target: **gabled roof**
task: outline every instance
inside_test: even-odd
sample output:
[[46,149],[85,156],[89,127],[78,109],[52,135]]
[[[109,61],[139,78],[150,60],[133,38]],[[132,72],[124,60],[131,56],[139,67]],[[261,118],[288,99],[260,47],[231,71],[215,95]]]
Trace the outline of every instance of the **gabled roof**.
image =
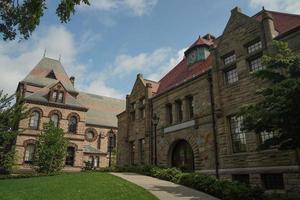
[[208,39],[207,37],[207,39],[203,37],[199,36],[199,38],[185,51],[187,52],[191,49],[192,49],[197,46],[208,46],[208,47],[212,45],[214,42],[213,43],[214,38],[210,38]]
[[[268,12],[272,15],[275,29],[280,34],[284,33],[298,26],[300,26],[300,15],[294,14],[284,13],[280,12],[270,11],[268,9]],[[262,20],[262,14],[264,10],[262,10],[252,17],[260,21]]]
[[102,96],[92,94],[81,92],[80,91],[76,99],[78,102],[88,108],[88,110],[86,116],[86,122],[87,124],[103,126],[110,127],[117,127],[117,119],[116,115],[123,111],[125,108],[125,101],[123,100]]
[[144,79],[145,84],[150,83],[152,86],[152,93],[157,93],[158,87],[159,87],[159,83],[155,81],[147,79]]
[[[33,69],[25,78],[22,82],[29,83],[29,84],[38,85],[42,87],[48,86],[49,85],[53,83],[57,83],[59,81],[61,82],[68,92],[70,92],[77,93],[77,92],[71,82],[60,61],[45,57],[43,57],[40,61]],[[46,77],[53,72],[56,78],[56,79]]]

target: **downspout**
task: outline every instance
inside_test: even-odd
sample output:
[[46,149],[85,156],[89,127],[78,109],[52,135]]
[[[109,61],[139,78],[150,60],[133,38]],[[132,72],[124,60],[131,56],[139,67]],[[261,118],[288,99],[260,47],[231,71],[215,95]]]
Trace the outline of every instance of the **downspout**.
[[219,179],[219,161],[218,156],[219,158],[218,151],[217,133],[216,128],[215,111],[215,105],[214,98],[213,87],[212,74],[210,70],[208,74],[209,88],[210,94],[211,106],[211,110],[212,122],[213,128],[214,146],[215,164],[215,170],[216,178]]

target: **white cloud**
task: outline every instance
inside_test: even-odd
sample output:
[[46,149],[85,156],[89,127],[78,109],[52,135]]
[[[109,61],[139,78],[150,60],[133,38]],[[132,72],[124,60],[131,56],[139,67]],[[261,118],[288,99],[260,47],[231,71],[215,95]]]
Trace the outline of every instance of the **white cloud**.
[[158,0],[92,0],[90,6],[83,6],[84,10],[93,9],[104,11],[130,11],[130,13],[136,16],[141,16],[150,12],[157,3]]
[[[15,41],[9,42],[0,41],[0,89],[3,89],[5,93],[11,94],[15,92],[18,82],[24,79],[26,75],[27,75],[43,56],[44,49],[47,48],[46,56],[56,59],[58,59],[60,54],[62,57],[61,61],[67,72],[70,76],[75,74],[76,80],[75,86],[78,86],[78,89],[83,89],[87,88],[94,93],[102,95],[104,94],[115,97],[120,97],[120,92],[111,88],[106,85],[105,80],[101,81],[97,78],[91,79],[88,84],[84,84],[84,80],[86,76],[81,76],[87,74],[87,67],[83,64],[78,62],[76,58],[81,51],[85,51],[96,38],[89,39],[85,39],[90,37],[82,37],[80,41],[85,41],[85,46],[81,46],[76,43],[73,34],[68,31],[67,29],[62,26],[51,26],[39,33],[35,33],[30,40],[18,42]],[[97,86],[92,86],[93,83],[97,83]],[[98,87],[98,89],[93,89],[93,87]]]
[[250,2],[249,2],[251,7],[257,9],[255,8],[260,8],[263,6],[268,10],[274,10],[278,11],[287,12],[291,13],[300,14],[300,1],[298,0],[250,0]]

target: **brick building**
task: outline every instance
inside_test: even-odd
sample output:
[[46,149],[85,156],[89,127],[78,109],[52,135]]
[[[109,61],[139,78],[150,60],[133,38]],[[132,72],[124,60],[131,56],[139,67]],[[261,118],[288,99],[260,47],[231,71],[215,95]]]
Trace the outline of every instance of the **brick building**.
[[[275,189],[300,192],[300,183],[299,164],[293,151],[279,151],[276,147],[265,149],[258,148],[274,135],[270,133],[262,133],[258,135],[252,132],[246,133],[241,130],[242,118],[234,116],[242,106],[259,101],[259,97],[254,92],[266,83],[254,78],[250,73],[263,68],[261,57],[263,53],[270,52],[270,46],[273,40],[287,41],[291,49],[296,52],[300,52],[300,15],[290,14],[263,10],[251,17],[243,14],[239,8],[234,8],[222,34],[217,38],[210,34],[198,38],[186,51],[182,60],[158,82],[145,79],[139,74],[130,95],[126,99],[126,110],[118,115],[118,125],[119,129],[117,147],[117,161],[120,166],[136,164],[154,164],[156,156],[158,165],[179,167],[185,170],[196,171],[212,175],[219,175],[221,179],[235,180],[261,186],[267,189]],[[157,126],[157,138],[155,143],[155,127],[152,119],[154,115],[160,117]],[[157,152],[155,156],[155,145]]]
[[78,170],[84,166],[84,161],[90,160],[96,168],[108,166],[108,135],[111,130],[115,133],[113,135],[116,139],[117,127],[117,121],[116,114],[123,110],[125,106],[125,102],[121,100],[77,91],[74,86],[75,78],[71,77],[69,78],[60,62],[60,61],[44,57],[34,68],[19,84],[16,93],[18,98],[22,97],[30,113],[29,117],[20,121],[19,128],[22,132],[18,135],[16,144],[18,158],[17,163],[21,169],[27,169],[29,164],[32,160],[33,155],[37,138],[41,132],[44,123],[51,121],[57,126],[63,129],[65,133],[65,137],[69,139],[69,145],[67,149],[66,168],[70,170]]

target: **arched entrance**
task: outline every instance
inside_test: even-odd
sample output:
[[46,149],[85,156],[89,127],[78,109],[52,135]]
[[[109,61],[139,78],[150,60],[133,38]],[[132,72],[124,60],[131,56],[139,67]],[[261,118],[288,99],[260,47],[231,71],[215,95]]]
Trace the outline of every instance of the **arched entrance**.
[[184,171],[194,171],[194,154],[192,148],[188,142],[184,140],[180,140],[176,142],[173,148],[171,156],[171,163],[172,167],[175,167],[180,169]]

